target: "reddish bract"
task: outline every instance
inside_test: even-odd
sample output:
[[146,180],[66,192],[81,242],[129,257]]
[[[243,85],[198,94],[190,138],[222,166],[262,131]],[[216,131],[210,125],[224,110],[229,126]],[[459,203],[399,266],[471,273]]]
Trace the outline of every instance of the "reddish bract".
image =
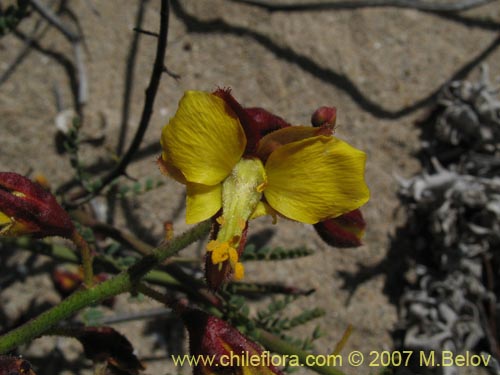
[[33,182],[27,178],[18,174],[9,172],[0,172],[0,211],[13,220],[13,225],[19,224],[20,229],[9,231],[9,227],[1,234],[10,235],[15,235],[30,234],[35,237],[40,238],[48,236],[59,236],[70,238],[74,231],[74,226],[68,214],[58,203],[55,197],[38,184]]
[[[252,356],[257,356],[264,359],[263,349],[256,343],[243,336],[239,331],[227,323],[227,322],[198,310],[188,310],[183,312],[182,316],[189,332],[190,340],[190,352],[192,356],[204,356],[215,359],[211,367],[199,363],[193,370],[193,374],[197,375],[220,374],[224,374],[231,373],[237,375],[243,374],[242,367],[236,365],[228,366],[226,359],[237,356],[244,358],[248,358]],[[271,364],[267,364],[263,359],[258,367],[247,363],[244,370],[256,375],[282,375],[282,372]]]
[[357,247],[362,245],[361,240],[363,236],[366,223],[362,215],[361,211],[357,209],[341,216],[314,224],[314,228],[323,240],[328,244],[334,247],[346,248],[351,247]]

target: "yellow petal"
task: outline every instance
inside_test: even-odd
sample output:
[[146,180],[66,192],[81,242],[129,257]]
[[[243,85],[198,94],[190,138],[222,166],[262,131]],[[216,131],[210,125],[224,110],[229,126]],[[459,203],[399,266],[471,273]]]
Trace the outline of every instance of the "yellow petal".
[[163,129],[161,142],[166,158],[171,161],[172,165],[179,169],[188,181],[208,185],[214,185],[220,182],[229,175],[232,169],[242,156],[246,145],[246,137],[237,117],[221,98],[205,92],[189,91],[184,96],[179,103],[179,107],[175,115]]
[[286,144],[313,137],[320,135],[331,135],[332,130],[327,128],[315,128],[307,126],[289,126],[270,133],[263,137],[259,142],[257,150],[257,155],[261,160],[266,161],[270,154],[278,148]]
[[222,206],[222,189],[221,184],[210,186],[193,183],[187,183],[186,215],[186,223],[193,224],[207,219],[213,216]]
[[369,191],[364,179],[364,174],[366,155],[348,144],[334,137],[318,136],[282,146],[270,155],[265,167],[268,179],[268,184],[264,192],[267,202],[281,214],[291,219],[302,222],[312,224],[335,217],[358,208],[369,200]]
[[11,223],[11,221],[10,217],[5,214],[4,213],[0,211],[0,228],[5,225],[7,225]]
[[13,218],[9,219],[9,221],[6,221],[7,216],[0,212],[0,237],[16,237],[29,234],[35,231],[32,226],[31,226],[25,222],[20,221]]

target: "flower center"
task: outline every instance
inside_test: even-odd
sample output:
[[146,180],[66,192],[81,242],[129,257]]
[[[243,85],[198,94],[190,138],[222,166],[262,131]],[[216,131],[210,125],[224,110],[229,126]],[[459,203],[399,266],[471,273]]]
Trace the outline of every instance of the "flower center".
[[220,226],[216,240],[210,241],[207,246],[207,250],[212,253],[211,258],[213,264],[220,264],[229,259],[232,268],[235,272],[235,279],[241,279],[243,270],[241,263],[238,263],[238,248],[247,222],[261,200],[263,191],[267,182],[265,170],[262,162],[258,159],[252,158],[250,159],[242,159],[236,164],[231,173],[222,183],[222,216],[217,219]]

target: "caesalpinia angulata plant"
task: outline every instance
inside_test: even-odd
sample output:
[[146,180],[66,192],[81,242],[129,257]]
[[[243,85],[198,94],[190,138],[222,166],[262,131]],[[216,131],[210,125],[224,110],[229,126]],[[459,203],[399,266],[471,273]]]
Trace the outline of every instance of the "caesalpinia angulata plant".
[[[92,255],[89,245],[78,232],[69,215],[50,192],[23,176],[8,172],[0,173],[0,236],[29,236],[39,239],[54,236],[70,239],[81,251],[82,272],[68,273],[54,272],[62,287],[64,300],[41,315],[0,336],[0,353],[5,353],[46,333],[76,338],[83,343],[88,358],[129,374],[136,374],[143,369],[142,363],[132,355],[133,349],[127,339],[109,327],[92,328],[57,324],[84,308],[125,292],[142,293],[174,308],[183,319],[190,334],[192,355],[213,355],[217,357],[234,352],[260,356],[264,349],[231,325],[241,326],[268,349],[289,354],[296,349],[275,335],[282,329],[313,319],[322,314],[315,310],[288,321],[282,320],[281,328],[269,326],[270,315],[265,314],[253,320],[240,309],[233,309],[231,291],[216,292],[224,283],[241,280],[245,275],[241,257],[245,248],[249,222],[258,217],[270,214],[274,223],[286,219],[313,225],[323,240],[336,247],[360,246],[366,224],[359,209],[369,198],[369,191],[364,178],[366,154],[334,136],[337,112],[335,108],[322,107],[312,115],[312,126],[293,126],[281,118],[261,108],[244,108],[233,97],[229,89],[219,89],[212,93],[188,90],[180,101],[177,112],[163,129],[161,137],[162,153],[158,160],[161,171],[187,187],[186,222],[197,225],[178,237],[172,238],[172,226],[167,224],[168,233],[163,244],[155,250],[113,228],[96,225],[122,244],[133,247],[143,255],[130,267],[121,266],[119,252],[110,257],[96,252],[100,263],[123,271],[113,277],[94,277]],[[200,281],[177,268],[173,259],[168,262],[171,272],[157,269],[154,278],[149,272],[190,244],[209,234],[210,238],[206,246],[205,271],[208,288],[200,286]],[[271,365],[246,366],[228,369],[219,363],[214,367],[196,366],[195,374],[225,373],[229,370],[237,374],[282,374],[279,369]],[[185,293],[189,300],[187,305],[152,288],[149,283],[156,283]],[[307,294],[294,287],[269,288],[264,290],[288,294]],[[76,260],[70,249],[62,258]],[[14,357],[8,357],[8,365],[17,363]],[[211,315],[198,308],[210,308]],[[121,352],[125,353],[125,360],[119,359]],[[295,350],[304,358],[305,351]]]

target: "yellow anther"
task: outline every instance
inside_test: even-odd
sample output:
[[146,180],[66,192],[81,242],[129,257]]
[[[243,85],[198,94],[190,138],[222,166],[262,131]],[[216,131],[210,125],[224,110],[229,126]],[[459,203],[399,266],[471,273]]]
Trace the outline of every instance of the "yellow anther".
[[207,251],[210,252],[214,250],[219,246],[218,241],[214,240],[212,240],[207,243],[206,248]]
[[206,248],[208,252],[212,252],[211,253],[212,264],[218,264],[223,262],[229,259],[231,255],[231,250],[235,251],[228,242],[223,242],[221,243],[215,240],[213,240],[208,243]]
[[231,247],[228,253],[231,266],[234,268],[238,261],[238,254],[237,250]]
[[221,263],[225,261],[229,258],[228,250],[223,248],[219,248],[215,250],[212,253],[211,259],[213,264],[217,264]]
[[234,280],[242,280],[244,277],[244,267],[242,263],[240,262],[239,262],[235,264],[234,269],[234,277],[233,275]]
[[262,193],[265,189],[267,185],[267,181],[264,181],[264,182],[260,184],[256,187],[256,191],[259,193]]

